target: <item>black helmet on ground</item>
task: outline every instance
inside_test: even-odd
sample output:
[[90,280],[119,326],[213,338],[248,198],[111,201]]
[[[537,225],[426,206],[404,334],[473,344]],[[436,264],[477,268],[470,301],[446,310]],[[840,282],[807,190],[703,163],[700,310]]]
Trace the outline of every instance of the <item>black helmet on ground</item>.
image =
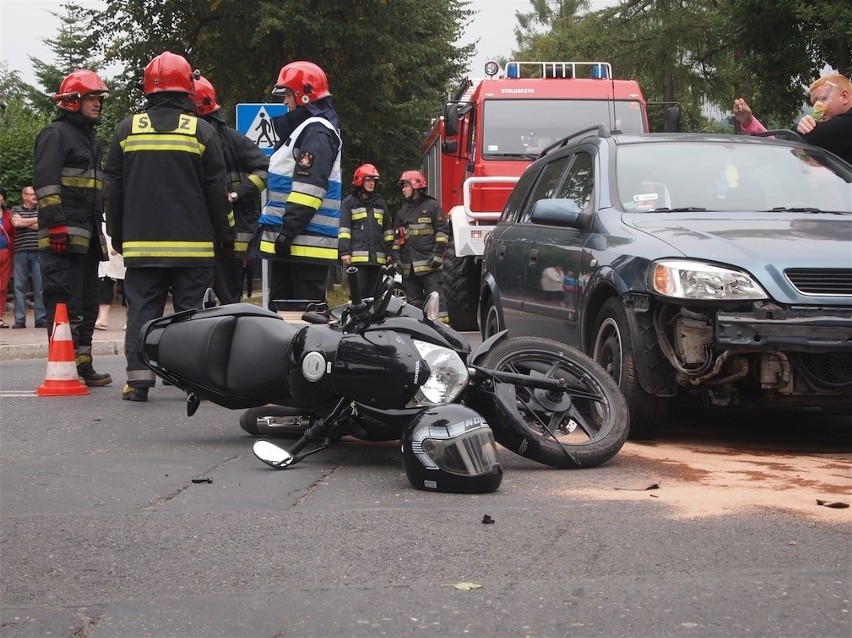
[[444,404],[423,410],[406,429],[401,439],[402,460],[408,479],[414,487],[422,490],[459,493],[484,493],[496,490],[502,481],[503,471],[498,459],[496,445],[491,428],[481,416],[469,408],[454,404]]

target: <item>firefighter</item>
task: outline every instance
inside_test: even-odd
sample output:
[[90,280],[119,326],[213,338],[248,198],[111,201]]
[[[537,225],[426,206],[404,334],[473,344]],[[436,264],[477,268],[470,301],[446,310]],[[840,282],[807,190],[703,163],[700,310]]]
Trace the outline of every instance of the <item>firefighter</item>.
[[60,109],[59,115],[36,136],[34,151],[33,183],[38,200],[38,247],[42,251],[41,264],[48,339],[52,334],[57,303],[66,303],[78,374],[88,386],[104,386],[112,382],[111,375],[96,373],[92,363],[92,337],[98,310],[98,263],[106,258],[106,241],[101,231],[103,218],[102,199],[103,179],[101,149],[95,131],[103,101],[108,94],[108,88],[101,78],[92,70],[77,70],[64,77],[57,94],[50,96]]
[[421,308],[430,292],[441,292],[441,271],[449,236],[449,229],[445,214],[438,201],[426,193],[427,180],[419,171],[410,170],[402,173],[399,182],[405,202],[397,213],[395,221],[396,235],[394,246],[394,261],[402,268],[403,286],[409,302]]
[[147,401],[149,388],[155,385],[155,374],[141,363],[141,328],[146,321],[162,316],[170,290],[175,312],[200,307],[206,289],[213,286],[215,248],[233,249],[235,237],[233,213],[228,199],[227,176],[221,144],[214,128],[195,115],[193,71],[185,58],[167,51],[152,59],[144,70],[143,87],[147,103],[144,111],[125,118],[116,128],[106,162],[105,181],[108,232],[117,251],[123,254],[126,270],[124,288],[127,305],[125,348],[127,363],[127,380],[121,398],[132,401]]
[[339,247],[340,260],[344,266],[352,265],[358,267],[358,280],[362,298],[372,296],[379,278],[381,266],[390,263],[394,236],[393,219],[383,198],[376,190],[380,174],[373,164],[364,164],[355,169],[352,183],[356,188],[342,201],[340,210]]
[[234,212],[236,227],[236,240],[233,253],[223,250],[217,250],[214,274],[214,290],[221,304],[235,303],[240,300],[242,292],[242,273],[244,260],[248,258],[249,244],[256,232],[260,213],[260,195],[266,187],[269,159],[251,140],[227,124],[218,114],[220,108],[214,86],[200,74],[195,80],[195,113],[215,127],[221,143],[228,175],[229,199]]
[[281,69],[273,94],[282,97],[289,111],[274,121],[280,145],[270,159],[268,197],[259,221],[261,226],[260,255],[269,261],[270,281],[270,309],[277,310],[276,300],[287,299],[326,301],[326,289],[330,268],[338,262],[339,211],[342,191],[340,167],[341,140],[337,113],[334,109],[326,75],[320,67],[308,61],[296,61],[286,65]]

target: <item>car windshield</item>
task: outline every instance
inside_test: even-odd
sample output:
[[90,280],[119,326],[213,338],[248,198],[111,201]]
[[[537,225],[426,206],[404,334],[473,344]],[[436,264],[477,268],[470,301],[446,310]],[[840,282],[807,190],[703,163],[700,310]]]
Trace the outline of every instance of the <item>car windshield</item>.
[[637,212],[663,211],[762,211],[783,210],[852,212],[852,170],[819,150],[767,143],[681,142],[619,145],[616,165],[618,198],[624,209]]
[[626,133],[640,133],[644,131],[641,106],[638,101],[581,100],[571,99],[523,100],[486,100],[484,107],[482,156],[489,158],[535,158],[547,147],[576,131],[602,123]]

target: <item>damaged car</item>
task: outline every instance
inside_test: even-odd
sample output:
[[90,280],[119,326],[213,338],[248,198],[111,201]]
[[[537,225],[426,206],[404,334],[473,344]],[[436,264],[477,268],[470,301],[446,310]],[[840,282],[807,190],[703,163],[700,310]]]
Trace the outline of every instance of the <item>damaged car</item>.
[[808,406],[838,413],[852,414],[852,166],[828,152],[776,132],[774,137],[684,134],[620,135],[601,126],[580,132],[550,148],[525,171],[506,204],[500,221],[486,243],[479,300],[479,323],[483,338],[507,328],[512,336],[537,335],[560,340],[591,355],[615,377],[629,402],[632,438],[650,438],[658,430],[674,397],[698,396],[708,405],[721,407]]

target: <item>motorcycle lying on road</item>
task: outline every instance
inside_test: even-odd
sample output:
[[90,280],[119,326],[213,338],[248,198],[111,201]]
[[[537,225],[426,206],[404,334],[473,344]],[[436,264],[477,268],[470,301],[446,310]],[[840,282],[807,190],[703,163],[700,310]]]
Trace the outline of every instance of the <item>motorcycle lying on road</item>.
[[556,341],[531,337],[509,338],[505,331],[486,339],[473,353],[463,336],[438,320],[438,296],[434,292],[420,310],[394,295],[394,277],[384,272],[371,299],[361,300],[355,278],[358,269],[348,268],[351,301],[338,308],[307,311],[302,315],[303,325],[290,324],[275,312],[245,303],[186,311],[147,322],[143,328],[143,360],[156,374],[187,393],[187,414],[192,416],[203,399],[230,409],[249,409],[240,423],[252,435],[297,435],[301,437],[286,449],[266,439],[255,442],[254,453],[263,461],[279,470],[293,465],[348,435],[363,440],[401,440],[406,429],[425,410],[446,404],[462,404],[484,418],[500,445],[526,458],[557,468],[588,468],[605,462],[619,452],[628,434],[629,420],[625,399],[610,375],[587,355]]

